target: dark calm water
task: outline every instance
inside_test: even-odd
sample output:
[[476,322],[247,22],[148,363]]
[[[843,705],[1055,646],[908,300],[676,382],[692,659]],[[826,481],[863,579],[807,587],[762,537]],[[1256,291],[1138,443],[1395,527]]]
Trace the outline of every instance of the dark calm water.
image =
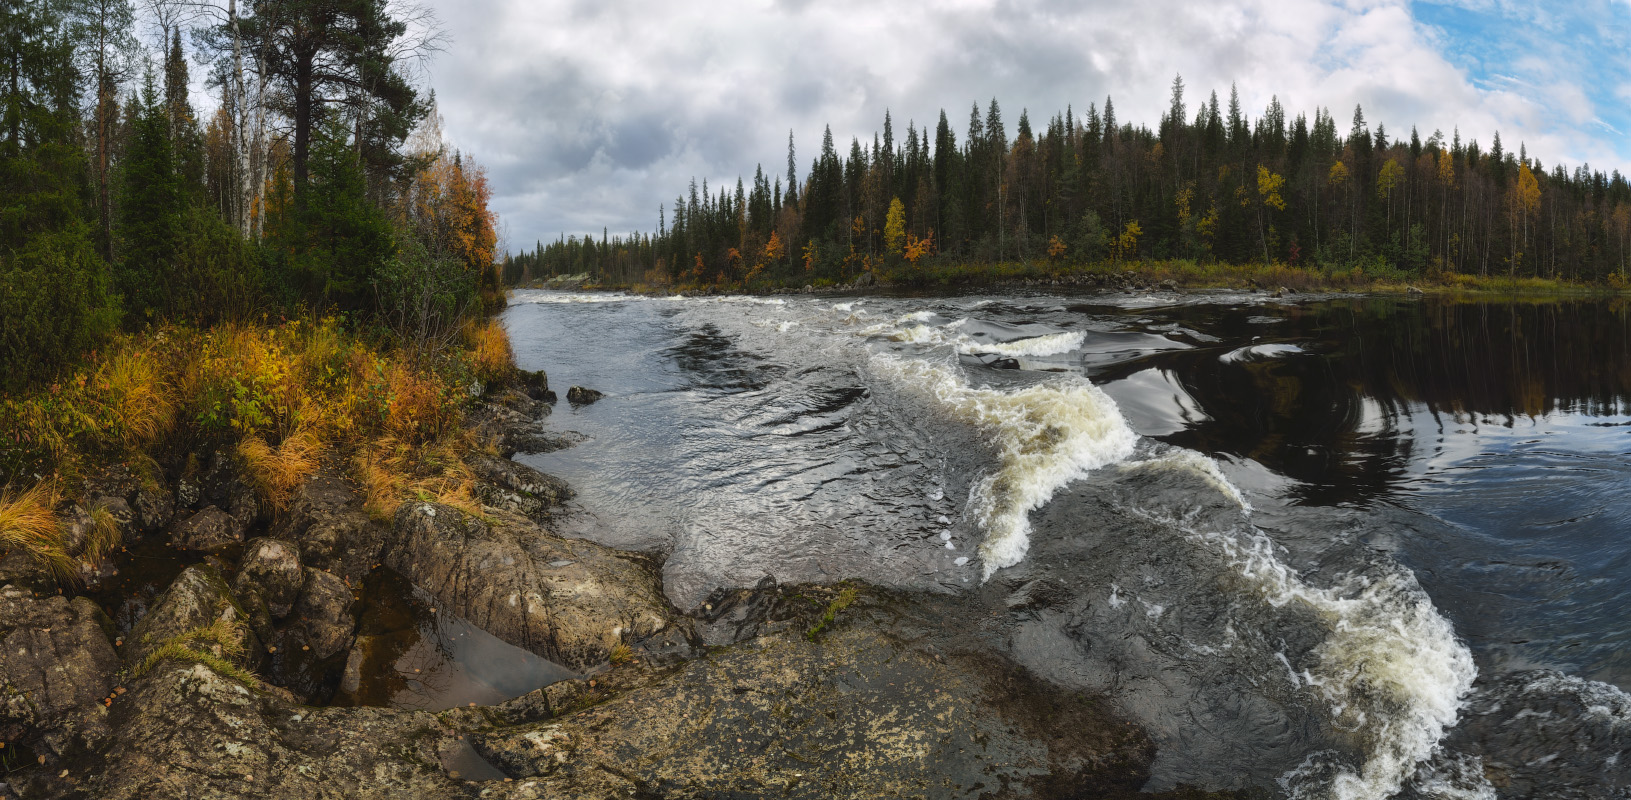
[[657,299],[521,291],[504,317],[523,367],[547,369],[558,392],[578,383],[608,394],[592,407],[558,406],[548,425],[590,437],[581,447],[522,459],[579,487],[579,536],[667,554],[665,586],[675,605],[690,609],[717,586],[852,578],[932,592],[995,592],[1045,584],[1063,598],[1015,627],[1012,654],[1049,679],[1110,695],[1163,742],[1152,788],[1188,781],[1219,787],[1258,786],[1289,797],[1626,797],[1631,786],[1631,623],[1631,406],[1631,325],[1623,302],[1464,302],[1376,298],[1281,302],[1258,295],[1032,296]]

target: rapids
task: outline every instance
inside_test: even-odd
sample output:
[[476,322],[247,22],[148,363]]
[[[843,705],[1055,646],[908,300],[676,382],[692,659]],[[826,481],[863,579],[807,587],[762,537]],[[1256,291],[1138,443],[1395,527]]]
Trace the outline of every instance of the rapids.
[[1631,603],[1627,434],[1631,429],[1631,331],[1624,308],[1604,303],[1470,303],[1382,298],[1282,301],[1254,294],[914,297],[668,298],[520,291],[504,317],[522,367],[607,394],[594,406],[559,405],[549,426],[589,437],[584,446],[518,459],[573,483],[581,510],[569,534],[665,555],[665,591],[680,609],[696,608],[714,588],[856,579],[907,590],[977,593],[1014,615],[1008,646],[1015,658],[1056,683],[1106,695],[1162,743],[1151,786],[1257,787],[1292,798],[1626,797],[1631,747],[1631,632],[1620,611]]

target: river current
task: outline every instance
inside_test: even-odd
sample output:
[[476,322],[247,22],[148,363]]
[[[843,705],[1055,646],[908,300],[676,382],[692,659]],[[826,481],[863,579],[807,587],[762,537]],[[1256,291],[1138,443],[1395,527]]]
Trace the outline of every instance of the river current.
[[521,367],[546,370],[557,392],[577,383],[606,393],[595,405],[560,404],[547,425],[586,437],[583,446],[518,459],[573,483],[580,511],[569,534],[665,555],[664,588],[677,607],[693,609],[715,588],[859,579],[887,587],[996,597],[1017,619],[1005,644],[1016,661],[1062,685],[1103,694],[1155,736],[1161,748],[1150,787],[1258,788],[1289,798],[1631,797],[1631,537],[1631,327],[1624,304],[1476,302],[1402,298],[1272,299],[1260,294],[987,295],[948,297],[667,298],[518,291],[504,317]]

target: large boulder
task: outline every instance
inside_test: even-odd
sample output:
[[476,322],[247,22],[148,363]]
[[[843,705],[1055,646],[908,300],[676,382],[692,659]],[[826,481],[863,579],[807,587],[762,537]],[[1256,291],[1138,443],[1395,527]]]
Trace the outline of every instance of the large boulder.
[[[134,626],[122,649],[122,655],[126,665],[133,668],[139,667],[155,651],[185,635],[224,622],[231,631],[237,648],[244,654],[238,658],[246,663],[258,644],[247,627],[248,622],[226,582],[215,568],[207,565],[194,565],[186,568],[156,601],[153,606]],[[214,655],[228,657],[232,655],[207,642],[197,642],[188,645],[215,650]]]
[[289,614],[299,596],[306,580],[297,545],[282,540],[267,538],[257,538],[248,543],[233,587],[236,595],[247,605],[263,604],[272,620],[281,619]]
[[483,504],[522,515],[539,522],[547,521],[552,510],[559,507],[572,497],[572,490],[563,480],[540,472],[519,462],[477,452],[467,457],[466,461],[477,477],[477,495]]
[[99,746],[82,748],[57,768],[33,771],[19,785],[22,796],[106,800],[144,800],[151,798],[225,798],[394,800],[398,798],[475,798],[478,786],[451,776],[466,743],[429,713],[359,708],[314,709],[294,705],[273,692],[251,689],[200,664],[165,660],[112,705],[111,726],[117,735]]
[[582,405],[591,404],[602,398],[603,394],[597,390],[592,389],[580,386],[571,386],[567,393],[567,398],[569,402],[575,405]]
[[638,644],[674,626],[678,616],[663,598],[656,567],[645,558],[588,542],[555,536],[522,517],[495,510],[487,521],[446,505],[419,502],[404,504],[397,515],[386,564],[432,595],[446,608],[507,642],[577,670],[605,661],[617,644]]
[[57,753],[77,738],[96,738],[106,731],[104,701],[113,690],[113,677],[121,665],[109,638],[110,623],[101,609],[83,596],[70,600],[57,594],[38,598],[33,591],[9,583],[0,588],[0,742],[15,742],[43,733],[46,750]]

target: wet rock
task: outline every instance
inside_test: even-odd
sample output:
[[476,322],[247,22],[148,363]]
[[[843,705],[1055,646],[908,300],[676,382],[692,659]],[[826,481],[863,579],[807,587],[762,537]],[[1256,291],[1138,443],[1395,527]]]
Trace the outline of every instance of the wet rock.
[[519,454],[543,454],[571,448],[588,441],[589,437],[577,432],[569,431],[548,432],[542,431],[514,431],[501,443],[500,454],[507,458]]
[[175,499],[155,467],[149,463],[146,469],[138,471],[122,464],[112,465],[87,481],[84,501],[87,507],[105,506],[122,525],[129,526],[124,533],[157,531],[173,520],[175,512]]
[[[920,648],[865,625],[855,625],[813,643],[798,635],[762,637],[666,673],[653,673],[648,684],[601,694],[576,713],[522,725],[495,724],[471,730],[476,751],[518,782],[541,781],[569,794],[637,790],[650,796],[901,797],[980,797],[999,787],[1007,797],[1101,797],[1137,791],[1153,748],[1145,736],[1110,715],[1095,701],[1058,693],[1003,662],[967,656],[938,660]],[[499,796],[526,797],[506,783]]]
[[459,744],[454,733],[428,713],[361,708],[313,709],[294,705],[273,692],[254,691],[199,664],[166,661],[137,682],[112,707],[112,726],[118,735],[101,746],[78,750],[59,770],[44,770],[29,776],[23,796],[124,800],[155,798],[360,798],[366,800],[405,798],[473,798],[477,788],[449,776],[441,764],[440,753]]
[[208,506],[172,528],[170,539],[173,545],[182,549],[210,552],[217,552],[243,541],[243,529],[239,522],[216,506]]
[[257,538],[248,543],[233,587],[236,594],[247,605],[257,601],[263,603],[272,619],[281,619],[289,614],[300,595],[306,580],[296,544],[275,539]]
[[577,405],[582,405],[591,404],[602,398],[603,394],[599,391],[579,386],[572,386],[567,393],[567,398],[570,403]]
[[552,403],[556,401],[556,394],[549,389],[547,374],[543,370],[531,371],[518,369],[516,373],[516,380],[519,390],[527,396],[536,401],[547,403]]
[[[239,644],[246,653],[253,652],[257,644],[245,626],[247,622],[238,606],[230,589],[216,568],[206,565],[195,565],[187,567],[156,601],[151,609],[138,621],[125,641],[121,654],[127,667],[138,667],[153,652],[177,637],[211,625],[220,619],[233,624]],[[209,648],[207,643],[198,646]]]
[[618,643],[637,644],[676,623],[677,616],[663,597],[656,569],[647,559],[588,542],[556,536],[520,516],[495,510],[490,523],[443,504],[408,503],[398,511],[386,564],[432,595],[449,610],[507,642],[576,670],[605,661]]
[[551,510],[559,507],[573,496],[570,487],[560,479],[540,472],[528,466],[509,459],[495,457],[482,453],[474,453],[465,459],[477,476],[476,495],[485,505],[510,511],[540,522],[547,520]]
[[766,576],[752,589],[717,589],[708,596],[696,613],[700,618],[696,630],[706,646],[721,646],[734,644],[758,636],[767,623],[788,619],[786,601],[774,577]]
[[54,755],[78,741],[95,740],[106,734],[104,699],[110,695],[119,661],[109,638],[111,623],[99,608],[85,597],[69,599],[59,595],[36,597],[32,591],[9,584],[0,589],[0,742],[16,742],[42,733],[44,749]]
[[339,578],[329,573],[307,568],[305,572],[305,584],[295,608],[314,658],[325,659],[350,648],[357,623],[352,613],[354,597],[350,588]]
[[362,510],[361,499],[345,482],[331,475],[321,474],[307,481],[298,491],[286,517],[272,532],[280,540],[297,543],[303,566],[330,571],[357,585],[381,560],[388,530],[373,520]]

